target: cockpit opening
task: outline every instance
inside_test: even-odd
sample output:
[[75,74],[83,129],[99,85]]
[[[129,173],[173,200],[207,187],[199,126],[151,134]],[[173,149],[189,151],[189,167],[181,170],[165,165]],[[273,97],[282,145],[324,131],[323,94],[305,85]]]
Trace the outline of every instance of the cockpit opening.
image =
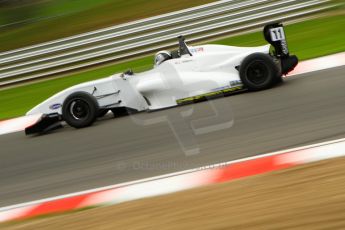
[[188,47],[183,36],[179,36],[178,38],[179,40],[179,46],[178,50],[174,51],[171,52],[166,50],[160,51],[157,53],[156,54],[154,58],[154,65],[155,67],[158,66],[164,62],[171,59],[175,59],[179,58],[184,55],[188,55],[193,56]]

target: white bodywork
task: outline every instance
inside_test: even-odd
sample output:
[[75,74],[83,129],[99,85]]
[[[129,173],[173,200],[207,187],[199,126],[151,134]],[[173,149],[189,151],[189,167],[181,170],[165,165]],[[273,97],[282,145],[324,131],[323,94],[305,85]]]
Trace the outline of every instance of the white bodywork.
[[249,48],[215,45],[203,45],[205,46],[188,47],[193,56],[185,55],[179,58],[168,60],[151,70],[146,72],[130,75],[117,74],[103,79],[92,81],[74,86],[63,91],[53,96],[35,107],[26,114],[29,115],[40,113],[47,114],[57,113],[61,114],[64,100],[72,93],[82,91],[87,92],[96,97],[100,108],[105,108],[126,107],[140,111],[161,109],[178,105],[178,100],[214,92],[235,87],[241,84],[238,70],[236,69],[241,63],[244,58],[253,53],[263,53],[268,54],[270,49],[270,45],[258,47]]

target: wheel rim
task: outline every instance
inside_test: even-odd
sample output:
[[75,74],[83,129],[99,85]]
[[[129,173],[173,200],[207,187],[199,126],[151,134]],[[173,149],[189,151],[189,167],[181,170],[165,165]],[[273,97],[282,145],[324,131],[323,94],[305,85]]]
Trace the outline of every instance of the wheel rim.
[[79,120],[84,120],[88,117],[90,110],[88,103],[83,100],[79,99],[72,101],[69,107],[70,114],[72,115],[74,119]]
[[247,71],[247,77],[248,81],[249,81],[256,85],[260,85],[264,84],[267,80],[267,78],[269,71],[267,66],[263,63],[259,61],[254,61],[256,62],[251,63],[248,68]]

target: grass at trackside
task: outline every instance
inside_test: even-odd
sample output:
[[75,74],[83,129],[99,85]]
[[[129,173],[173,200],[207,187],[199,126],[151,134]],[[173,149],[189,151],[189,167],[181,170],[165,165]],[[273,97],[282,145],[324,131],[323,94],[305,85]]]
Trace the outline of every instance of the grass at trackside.
[[[121,72],[127,69],[131,68],[138,72],[151,68],[153,62],[152,57],[147,57],[141,59],[80,73],[75,74],[59,79],[52,80],[0,91],[0,119],[4,119],[23,115],[27,111],[35,105],[59,91],[75,84],[83,82],[108,76],[114,73]],[[289,45],[291,52],[299,56],[301,60],[308,59],[338,52],[345,51],[345,32],[344,27],[345,23],[345,19],[344,15],[337,15],[308,21],[290,25],[286,27]],[[213,42],[218,44],[244,46],[252,46],[265,44],[261,31],[249,34],[225,39]]]
[[[139,19],[200,5],[215,1],[216,0],[195,0],[191,1],[179,0],[119,0],[52,0],[48,1],[33,1],[33,3],[25,5],[21,7],[1,7],[1,0],[0,3],[0,52],[43,42],[57,39],[110,26]],[[24,23],[11,24],[11,26],[2,26],[4,25],[22,21],[27,21]]]

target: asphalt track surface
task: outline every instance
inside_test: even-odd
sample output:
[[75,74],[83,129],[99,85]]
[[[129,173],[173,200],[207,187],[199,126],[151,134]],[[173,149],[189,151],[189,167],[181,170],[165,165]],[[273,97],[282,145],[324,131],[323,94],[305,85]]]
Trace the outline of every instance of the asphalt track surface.
[[[144,113],[115,119],[106,118],[89,128],[78,130],[67,127],[44,136],[26,137],[23,132],[0,136],[0,206],[10,205],[119,183],[237,159],[298,146],[345,137],[345,68],[341,67],[287,78],[284,84],[266,91],[251,93],[245,93],[223,98],[152,113]],[[183,149],[194,150],[194,152],[187,152]],[[194,132],[187,128],[194,126]],[[163,117],[168,117],[169,123]]]

